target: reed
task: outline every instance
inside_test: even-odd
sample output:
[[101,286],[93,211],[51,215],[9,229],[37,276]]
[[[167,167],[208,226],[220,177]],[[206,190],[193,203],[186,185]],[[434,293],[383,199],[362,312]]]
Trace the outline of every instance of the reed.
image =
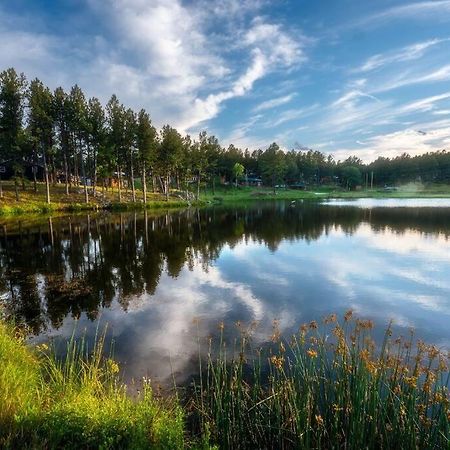
[[321,325],[314,322],[304,325],[289,341],[282,339],[275,322],[272,344],[262,349],[253,349],[251,331],[242,332],[240,341],[230,350],[222,338],[216,352],[211,344],[201,383],[197,383],[193,411],[196,425],[205,445],[216,445],[220,448],[381,449],[449,449],[449,374],[447,365],[449,357],[436,348],[414,340],[413,334],[406,340],[402,338],[393,339],[391,325],[387,329],[381,347],[377,347],[371,337],[372,322],[352,318],[352,314],[348,311],[340,325],[335,315],[328,316]]

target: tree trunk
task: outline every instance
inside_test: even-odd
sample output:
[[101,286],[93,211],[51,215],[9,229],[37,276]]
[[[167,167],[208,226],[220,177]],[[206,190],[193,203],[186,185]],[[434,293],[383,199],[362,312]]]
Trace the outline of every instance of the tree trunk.
[[118,194],[119,202],[122,202],[121,183],[121,170],[120,166],[117,166],[118,180]]
[[170,200],[169,199],[169,180],[170,176],[168,174],[165,178],[165,193],[166,201]]
[[0,176],[0,198],[3,198],[3,189],[2,185],[1,174]]
[[130,171],[131,179],[132,195],[133,203],[137,202],[136,201],[136,197],[134,179],[134,168],[132,156],[131,155],[130,162]]
[[20,200],[19,195],[18,184],[17,175],[17,171],[15,174],[14,181],[15,187],[15,191],[16,201],[18,202]]
[[37,193],[37,154],[36,149],[33,149],[33,163],[34,163],[32,168],[33,176],[34,188],[34,192]]
[[64,153],[64,163],[65,181],[65,187],[66,195],[69,195],[69,179],[68,168],[67,155],[65,151]]
[[44,171],[44,175],[46,187],[46,198],[47,204],[51,204],[50,195],[49,182],[48,169],[45,151],[45,149],[43,153]]
[[93,165],[94,163],[93,173],[92,192],[93,196],[95,196],[97,181],[97,153],[98,152],[94,151],[94,160]]
[[83,181],[84,189],[85,202],[86,204],[89,203],[89,198],[87,186],[87,181],[86,177],[85,164],[84,159],[82,153],[81,155],[81,164]]
[[148,203],[147,202],[147,195],[146,176],[146,171],[145,162],[143,162],[142,175],[142,182],[143,200],[144,204]]
[[196,200],[199,201],[200,184],[200,173],[198,173],[197,178],[197,191]]

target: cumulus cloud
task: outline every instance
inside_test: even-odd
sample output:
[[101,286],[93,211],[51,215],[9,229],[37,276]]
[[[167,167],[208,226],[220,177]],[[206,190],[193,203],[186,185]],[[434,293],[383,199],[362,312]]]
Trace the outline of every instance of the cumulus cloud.
[[112,93],[116,93],[123,102],[136,109],[144,107],[150,111],[158,126],[169,122],[184,132],[218,115],[226,100],[246,95],[253,89],[254,83],[273,71],[292,67],[304,60],[303,44],[277,23],[269,22],[257,14],[267,1],[259,0],[245,0],[239,3],[235,0],[186,2],[179,0],[157,0],[150,2],[142,0],[86,0],[87,12],[99,23],[91,35],[78,35],[76,29],[67,29],[63,40],[56,34],[27,31],[18,17],[7,16],[0,8],[0,38],[11,45],[0,46],[0,56],[3,64],[24,70],[31,77],[38,76],[53,88],[60,84],[67,88],[76,82],[90,95],[99,96],[105,103]]

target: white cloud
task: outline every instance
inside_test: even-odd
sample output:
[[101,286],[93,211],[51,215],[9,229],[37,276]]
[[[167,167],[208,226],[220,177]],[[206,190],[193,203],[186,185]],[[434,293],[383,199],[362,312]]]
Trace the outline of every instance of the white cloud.
[[23,22],[17,17],[8,16],[0,10],[0,38],[9,45],[0,46],[0,58],[3,64],[17,67],[31,77],[38,76],[53,89],[62,84],[66,89],[77,82],[90,95],[96,95],[105,103],[113,92],[128,106],[138,109],[144,107],[150,111],[156,124],[161,125],[168,122],[184,131],[201,124],[217,115],[227,100],[245,95],[253,89],[254,83],[274,71],[291,68],[304,60],[302,37],[296,37],[276,23],[269,23],[261,17],[251,20],[267,1],[263,0],[246,0],[242,3],[234,0],[186,3],[179,0],[155,0],[150,2],[142,0],[87,0],[89,12],[98,22],[97,35],[77,35],[75,30],[69,30],[62,43],[59,36],[22,30]]
[[357,72],[368,72],[386,65],[389,65],[395,63],[409,61],[422,57],[426,50],[436,45],[449,40],[450,39],[432,39],[404,47],[399,50],[385,54],[377,54],[367,59],[365,63],[354,71]]
[[[358,148],[357,155],[362,159],[368,162],[372,161],[380,156],[387,157],[394,157],[404,153],[408,153],[414,155],[445,149],[450,145],[450,124],[444,124],[444,126],[439,126],[439,124],[430,124],[419,129],[407,129],[379,135],[367,138],[364,142],[364,148]],[[338,159],[344,159],[349,155],[355,153],[354,149],[350,148],[340,148],[332,152]]]
[[412,2],[399,6],[393,7],[365,18],[357,23],[359,25],[378,25],[393,20],[403,20],[407,19],[424,20],[432,18],[442,21],[450,21],[450,0],[429,0],[431,1]]
[[441,94],[421,99],[407,104],[400,108],[399,113],[420,112],[425,112],[430,111],[434,109],[436,103],[442,100],[450,99],[450,92],[445,93]]
[[441,82],[450,80],[450,65],[445,65],[430,72],[418,75],[407,72],[400,73],[399,75],[394,78],[381,83],[372,90],[373,93],[378,93],[385,92],[400,88],[417,84],[422,84],[432,82]]
[[295,96],[295,94],[291,94],[284,96],[275,98],[268,100],[265,101],[256,106],[253,110],[255,112],[259,112],[271,109],[285,104],[290,102]]

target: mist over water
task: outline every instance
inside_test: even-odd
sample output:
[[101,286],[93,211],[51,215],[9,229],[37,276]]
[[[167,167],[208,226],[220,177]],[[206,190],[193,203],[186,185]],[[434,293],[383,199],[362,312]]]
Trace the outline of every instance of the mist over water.
[[91,340],[107,323],[109,336],[114,338],[114,355],[122,364],[126,378],[150,376],[164,381],[174,372],[181,381],[197,370],[198,338],[202,344],[219,333],[219,324],[223,322],[226,337],[232,340],[244,326],[255,327],[253,340],[259,345],[270,339],[274,319],[278,319],[281,332],[288,335],[296,331],[301,323],[318,319],[330,313],[342,314],[351,307],[358,315],[375,320],[379,338],[387,322],[393,318],[397,333],[407,334],[410,327],[415,327],[417,336],[441,346],[450,347],[450,205],[428,200],[424,204],[400,199],[393,204],[362,200],[357,202],[301,203],[268,202],[240,207],[218,207],[154,215],[149,213],[96,214],[29,221],[14,220],[0,223],[0,292],[2,301],[18,320],[27,324],[37,340],[69,337],[75,328],[78,335],[85,333]]

